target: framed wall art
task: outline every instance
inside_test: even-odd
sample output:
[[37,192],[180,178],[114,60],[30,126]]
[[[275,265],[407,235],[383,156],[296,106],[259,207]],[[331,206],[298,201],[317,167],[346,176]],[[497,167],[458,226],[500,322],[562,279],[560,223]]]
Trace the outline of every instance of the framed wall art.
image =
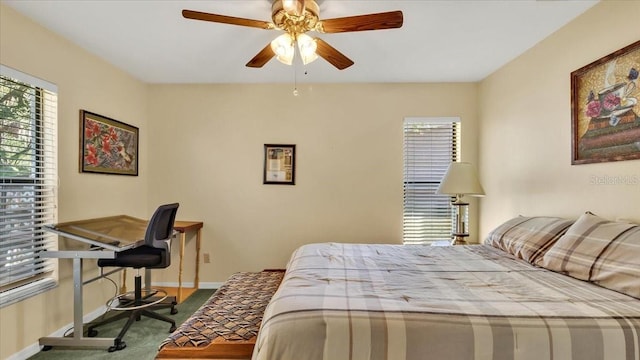
[[295,185],[295,153],[296,145],[266,144],[264,146],[263,184],[272,184]]
[[80,110],[80,172],[126,175],[138,176],[138,148],[139,132],[138,128],[110,118],[84,110]]
[[640,69],[640,40],[599,59],[571,73],[572,149],[572,164],[579,164],[640,159],[640,92],[638,77]]

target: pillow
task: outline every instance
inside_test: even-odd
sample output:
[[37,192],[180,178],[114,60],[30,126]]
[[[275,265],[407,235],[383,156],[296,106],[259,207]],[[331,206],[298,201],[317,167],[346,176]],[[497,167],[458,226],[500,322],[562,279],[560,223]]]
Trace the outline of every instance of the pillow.
[[500,225],[487,235],[485,243],[494,246],[528,262],[533,263],[546,252],[548,248],[560,238],[574,221],[555,217],[529,217],[519,216],[511,219]]
[[538,261],[538,265],[551,270],[569,275],[576,278],[592,282],[602,286],[640,299],[640,243],[640,225],[629,223],[608,221],[590,213],[585,213],[566,232]]

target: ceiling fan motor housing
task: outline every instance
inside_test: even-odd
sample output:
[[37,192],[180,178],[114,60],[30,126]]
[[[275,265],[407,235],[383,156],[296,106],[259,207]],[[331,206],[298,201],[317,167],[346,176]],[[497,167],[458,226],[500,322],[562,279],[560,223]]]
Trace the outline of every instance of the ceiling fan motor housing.
[[314,0],[304,0],[304,6],[302,14],[295,14],[287,12],[284,7],[282,0],[274,0],[272,7],[272,20],[276,27],[285,31],[291,34],[299,34],[314,30],[316,30],[319,20],[319,8],[317,4]]

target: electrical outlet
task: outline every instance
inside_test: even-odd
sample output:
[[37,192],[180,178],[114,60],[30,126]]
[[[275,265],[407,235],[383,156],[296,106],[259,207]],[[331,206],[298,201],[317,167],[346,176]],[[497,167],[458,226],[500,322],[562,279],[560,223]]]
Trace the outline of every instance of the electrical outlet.
[[203,255],[203,259],[204,263],[210,263],[210,254],[208,253],[204,253]]

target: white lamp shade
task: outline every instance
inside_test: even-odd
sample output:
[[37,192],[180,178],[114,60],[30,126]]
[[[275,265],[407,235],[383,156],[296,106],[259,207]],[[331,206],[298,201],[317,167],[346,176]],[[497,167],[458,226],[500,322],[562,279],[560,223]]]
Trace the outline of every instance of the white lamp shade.
[[465,195],[483,196],[485,193],[478,179],[475,167],[471,163],[465,162],[452,162],[446,172],[436,192],[438,194]]
[[305,65],[312,62],[318,58],[318,55],[316,54],[317,44],[315,40],[311,37],[305,34],[299,34],[296,39],[298,46],[299,51],[303,64]]
[[271,47],[279,61],[287,65],[292,65],[295,54],[295,50],[294,43],[297,43],[299,52],[303,63],[305,65],[317,59],[318,55],[316,53],[317,45],[316,40],[305,34],[298,34],[295,39],[290,34],[286,33],[279,36],[271,42]]
[[276,55],[276,59],[285,64],[290,65],[292,64],[295,52],[294,41],[288,33],[284,33],[276,38],[271,43],[271,47]]

